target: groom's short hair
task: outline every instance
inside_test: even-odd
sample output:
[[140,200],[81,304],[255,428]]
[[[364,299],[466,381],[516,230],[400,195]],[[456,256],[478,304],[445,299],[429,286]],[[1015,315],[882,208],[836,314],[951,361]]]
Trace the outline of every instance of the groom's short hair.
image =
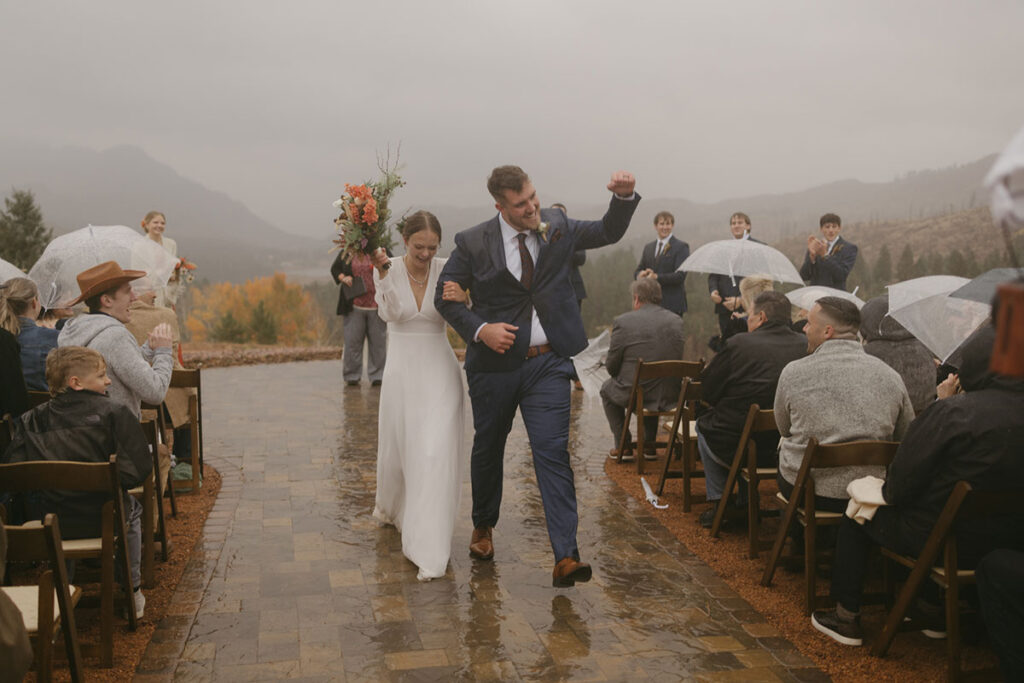
[[501,202],[505,199],[504,193],[507,189],[513,192],[519,192],[529,180],[529,176],[519,167],[514,165],[506,165],[494,168],[487,182],[487,188],[489,192],[496,201]]

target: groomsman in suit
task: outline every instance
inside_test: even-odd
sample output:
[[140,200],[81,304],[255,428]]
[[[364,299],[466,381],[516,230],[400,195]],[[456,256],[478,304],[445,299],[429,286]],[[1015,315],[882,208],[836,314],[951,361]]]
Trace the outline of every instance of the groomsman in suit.
[[662,292],[662,306],[678,315],[685,313],[687,309],[685,286],[686,273],[677,271],[678,267],[689,255],[689,245],[671,235],[674,227],[674,217],[669,211],[662,211],[655,216],[654,225],[658,238],[644,247],[640,262],[634,274],[635,279],[642,277],[652,277],[660,284]]
[[[720,274],[709,274],[708,279],[708,288],[711,299],[715,305],[714,309],[718,319],[722,341],[740,330],[731,324],[732,313],[742,308],[739,285],[743,278]],[[734,239],[741,240],[749,240],[757,243],[761,243],[750,236],[751,228],[751,222],[748,215],[738,211],[730,217],[730,230]]]
[[856,261],[858,250],[857,246],[844,240],[839,235],[841,228],[841,218],[833,213],[827,213],[820,218],[821,239],[812,235],[808,237],[804,262],[800,270],[801,277],[810,285],[826,286],[846,291],[847,278]]
[[[634,193],[635,179],[629,172],[615,172],[606,188],[613,193],[608,211],[600,221],[571,220],[560,209],[542,209],[531,179],[517,165],[494,168],[487,185],[499,215],[455,236],[455,247],[438,280],[434,306],[467,343],[465,364],[474,422],[474,439],[471,458],[474,527],[469,552],[477,560],[493,559],[493,528],[498,522],[502,491],[504,448],[517,408],[526,426],[555,562],[552,578],[554,586],[569,586],[591,579],[591,567],[580,560],[576,537],[578,519],[573,475],[568,451],[571,357],[586,348],[587,340],[569,273],[574,252],[618,242],[625,233],[640,197]],[[473,308],[443,298],[444,282],[453,281],[472,292]]]

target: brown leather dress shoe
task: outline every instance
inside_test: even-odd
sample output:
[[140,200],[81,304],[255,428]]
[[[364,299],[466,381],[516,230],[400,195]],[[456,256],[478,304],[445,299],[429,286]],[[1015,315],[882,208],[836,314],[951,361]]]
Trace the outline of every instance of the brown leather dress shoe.
[[493,527],[477,527],[473,531],[469,548],[471,557],[480,560],[491,560],[494,554],[494,550],[492,538]]
[[566,557],[559,561],[556,565],[553,571],[553,581],[552,585],[555,587],[569,587],[574,586],[576,582],[586,582],[590,580],[592,576],[592,569],[589,564],[576,560],[570,557]]

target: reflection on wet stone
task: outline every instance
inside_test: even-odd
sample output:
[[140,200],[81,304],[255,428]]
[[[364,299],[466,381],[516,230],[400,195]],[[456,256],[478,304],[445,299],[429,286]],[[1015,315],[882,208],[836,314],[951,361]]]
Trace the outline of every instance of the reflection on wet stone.
[[[177,680],[450,681],[827,680],[810,662],[651,516],[649,509],[615,488],[603,473],[607,429],[600,404],[574,391],[570,438],[580,511],[579,539],[582,557],[594,565],[594,580],[572,589],[552,589],[549,579],[553,563],[525,432],[517,419],[506,450],[502,517],[495,534],[495,561],[473,562],[466,549],[471,530],[468,467],[448,575],[425,584],[416,581],[416,568],[402,556],[400,533],[373,520],[378,389],[340,386],[341,362],[310,362],[204,371],[204,433],[209,461],[223,473],[223,488],[198,546],[205,555],[188,566],[169,614],[168,628],[143,659],[140,672],[172,672]],[[467,401],[467,431],[473,423]]]

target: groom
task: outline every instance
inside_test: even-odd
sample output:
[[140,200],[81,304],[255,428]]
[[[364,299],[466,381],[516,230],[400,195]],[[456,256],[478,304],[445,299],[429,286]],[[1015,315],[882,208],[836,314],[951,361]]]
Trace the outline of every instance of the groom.
[[[502,492],[504,446],[518,407],[526,424],[555,560],[553,586],[568,586],[591,579],[591,566],[580,561],[576,540],[577,514],[574,481],[567,448],[573,368],[570,357],[586,348],[587,340],[569,276],[573,253],[617,242],[624,235],[640,197],[634,193],[635,178],[628,172],[616,172],[607,187],[615,195],[601,221],[580,221],[567,218],[560,209],[542,209],[531,179],[517,165],[494,168],[487,189],[494,198],[499,216],[455,235],[456,246],[438,280],[434,306],[468,343],[465,364],[475,428],[471,462],[474,530],[470,546],[471,557],[489,561],[493,556],[492,530],[498,521]],[[471,292],[474,307],[442,299],[445,281],[453,281]]]

